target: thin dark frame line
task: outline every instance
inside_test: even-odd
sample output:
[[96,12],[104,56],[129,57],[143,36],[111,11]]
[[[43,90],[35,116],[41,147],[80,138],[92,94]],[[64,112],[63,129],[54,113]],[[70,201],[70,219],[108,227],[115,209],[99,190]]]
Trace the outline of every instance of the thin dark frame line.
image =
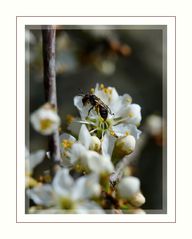
[[175,18],[175,223],[176,221],[176,210],[177,212],[176,207],[176,160],[177,162],[176,157],[176,141],[177,143],[176,134],[176,62],[177,64],[176,57],[176,16]]
[[[16,219],[16,223],[176,223],[176,20],[176,16],[16,16]],[[17,196],[18,198],[17,191],[17,176],[18,178],[17,171],[17,152],[18,154],[17,147],[17,138],[18,134],[17,129],[17,53],[18,55],[17,48],[17,41],[18,37],[17,34],[17,30],[18,18],[22,18],[36,17],[57,17],[62,17],[67,18],[71,17],[75,18],[80,17],[107,17],[105,18],[114,17],[120,18],[127,17],[135,17],[140,18],[138,17],[155,18],[160,17],[164,18],[168,17],[173,18],[175,19],[175,221],[161,222],[117,222],[54,222],[56,221],[52,222],[22,222],[17,220],[18,219],[17,204]]]
[[29,17],[27,18],[32,17],[58,17],[56,18],[63,17],[65,18],[70,17],[68,18],[72,17],[75,18],[79,17],[77,18],[82,17],[90,17],[88,18],[93,17],[106,17],[104,18],[115,17],[119,18],[128,17],[135,17],[139,18],[138,17],[142,18],[144,17],[148,18],[153,17],[153,18],[162,17],[162,18],[171,17],[176,18],[176,14],[174,17],[174,15],[166,16],[167,15],[163,16],[141,16],[143,15],[137,16],[87,16],[89,15],[85,16],[80,15],[82,16],[61,16],[63,15],[57,16],[52,15],[54,16],[46,16],[48,15],[42,16],[28,16],[22,15],[24,16],[20,15],[19,15],[15,17],[26,17],[26,18]]
[[118,222],[120,221],[114,222],[105,222],[107,221],[101,222],[103,221],[99,222],[98,221],[94,222],[89,222],[91,221],[87,222],[83,222],[79,221],[79,222],[77,221],[73,222],[75,221],[67,222],[54,222],[56,221],[50,222],[41,222],[43,221],[37,222],[39,221],[27,222],[18,221],[15,223],[44,223],[42,224],[47,223],[66,223],[70,224],[68,223],[72,224],[83,223],[88,223],[90,224],[95,223],[99,224],[100,223],[104,223],[108,224],[113,223],[118,224],[125,223],[123,224],[128,223],[155,223],[153,224],[158,223],[176,223],[175,221],[171,222],[173,221],[169,221],[165,222],[166,221],[160,222],[156,222],[152,221],[146,222]]
[[17,170],[17,152],[18,154],[17,148],[17,144],[18,146],[17,141],[17,134],[18,136],[17,131],[17,17],[16,20],[16,223],[17,221],[17,196],[18,198],[17,191],[17,177],[18,179]]

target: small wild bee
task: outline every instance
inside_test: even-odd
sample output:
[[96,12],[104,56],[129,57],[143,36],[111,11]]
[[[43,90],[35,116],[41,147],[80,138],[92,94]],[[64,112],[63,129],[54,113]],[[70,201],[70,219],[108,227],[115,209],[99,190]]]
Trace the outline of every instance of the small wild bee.
[[108,115],[108,113],[112,114],[112,113],[109,107],[105,104],[104,103],[104,102],[95,95],[90,93],[85,93],[87,94],[82,95],[84,94],[80,95],[83,96],[82,101],[82,102],[84,106],[88,103],[89,103],[93,106],[89,109],[88,114],[88,116],[91,111],[91,110],[95,109],[97,113],[98,111],[100,115],[105,121],[107,119]]

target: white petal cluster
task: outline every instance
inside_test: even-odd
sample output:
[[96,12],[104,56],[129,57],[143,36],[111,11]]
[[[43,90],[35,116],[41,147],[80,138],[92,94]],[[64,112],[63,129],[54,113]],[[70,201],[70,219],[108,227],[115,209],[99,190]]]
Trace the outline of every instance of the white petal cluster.
[[[27,195],[38,205],[45,209],[41,209],[39,213],[105,213],[101,206],[106,207],[102,198],[103,194],[115,204],[111,208],[115,205],[121,205],[121,203],[117,203],[118,200],[128,202],[133,208],[133,213],[136,213],[136,209],[146,201],[140,190],[140,182],[138,178],[132,176],[128,176],[116,181],[115,185],[110,179],[111,174],[115,174],[116,163],[135,150],[137,140],[139,139],[141,132],[138,128],[141,121],[141,108],[139,105],[132,103],[132,99],[130,95],[126,94],[120,96],[114,87],[107,87],[97,84],[95,88],[92,92],[100,99],[108,111],[108,117],[103,119],[98,109],[94,108],[90,111],[91,105],[89,104],[83,105],[82,96],[74,96],[74,104],[80,112],[80,118],[77,123],[77,118],[70,119],[70,124],[67,128],[74,134],[65,133],[61,134],[59,139],[61,156],[62,160],[61,167],[56,173],[51,183],[39,183],[27,191]],[[46,104],[31,115],[31,122],[35,129],[44,135],[49,135],[55,132],[58,128],[60,124],[60,119],[52,107]],[[45,151],[39,151],[34,155],[27,157],[26,169],[30,173],[37,164],[41,162],[45,155]]]
[[97,84],[93,92],[104,104],[108,106],[111,112],[108,113],[108,117],[106,121],[107,122],[103,122],[101,116],[94,109],[88,114],[89,109],[92,107],[88,103],[85,107],[82,102],[82,96],[74,96],[74,104],[79,111],[81,118],[81,122],[89,125],[92,130],[89,131],[98,134],[101,130],[104,135],[107,131],[117,137],[124,136],[130,134],[135,137],[136,141],[139,138],[141,131],[136,128],[140,125],[141,119],[141,107],[137,104],[132,104],[132,99],[130,95],[126,94],[120,96],[114,87],[105,87],[102,85]]
[[[78,166],[81,171],[90,171],[94,172],[98,174],[107,173],[112,173],[114,169],[114,167],[111,161],[110,155],[106,152],[102,154],[98,153],[98,148],[101,148],[101,143],[99,139],[95,136],[91,136],[86,126],[82,125],[79,133],[79,137],[77,141],[72,138],[70,139],[73,140],[73,144],[68,152],[69,156],[68,161],[71,165],[76,165],[78,170]],[[64,159],[65,161],[66,163],[66,159]],[[62,137],[64,137],[63,134]],[[106,144],[105,147],[107,146]]]
[[54,178],[52,185],[47,184],[36,187],[27,191],[27,193],[32,200],[38,205],[49,207],[53,207],[57,209],[57,210],[61,212],[61,210],[68,211],[74,213],[90,213],[92,209],[94,213],[103,213],[103,210],[94,201],[90,201],[92,197],[99,197],[101,190],[98,177],[96,174],[92,174],[78,178],[76,181],[70,176],[68,169],[62,169],[57,172]]
[[[79,135],[79,140],[87,149],[95,151],[99,153],[99,149],[103,155],[113,155],[117,158],[112,162],[117,162],[125,156],[128,155],[134,151],[136,145],[136,141],[139,139],[141,132],[138,128],[140,124],[141,120],[141,108],[138,104],[132,103],[132,99],[130,95],[126,94],[122,95],[123,96],[119,95],[114,87],[104,87],[104,85],[96,84],[96,87],[90,91],[102,101],[106,106],[108,110],[108,116],[106,120],[104,120],[96,108],[94,108],[90,111],[89,111],[92,106],[91,104],[83,105],[82,100],[83,96],[74,96],[74,104],[79,111],[81,119],[77,122],[86,125],[87,130],[86,131],[81,127]],[[86,157],[83,156],[85,162]]]
[[43,150],[39,150],[35,152],[30,154],[27,148],[25,150],[25,186],[26,188],[35,186],[37,183],[37,181],[36,180],[32,178],[33,169],[39,164],[42,162],[45,156],[45,151]]

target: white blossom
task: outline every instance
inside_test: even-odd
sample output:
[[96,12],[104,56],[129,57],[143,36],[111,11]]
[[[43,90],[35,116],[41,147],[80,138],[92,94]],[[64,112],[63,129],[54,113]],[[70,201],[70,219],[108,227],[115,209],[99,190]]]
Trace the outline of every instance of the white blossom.
[[88,150],[86,147],[79,143],[75,143],[72,148],[71,155],[71,162],[76,165],[76,169],[78,170],[78,169],[82,171],[91,171],[98,174],[107,173],[112,173],[114,169],[113,163],[111,161],[111,157],[108,155],[103,155],[91,150]]
[[48,104],[46,104],[34,112],[31,116],[31,122],[35,130],[40,133],[44,135],[49,135],[55,132],[58,128],[60,124],[60,119],[55,110]]
[[45,151],[43,150],[39,150],[35,152],[30,154],[27,148],[25,150],[25,186],[26,188],[30,186],[32,187],[36,185],[37,185],[37,181],[33,178],[32,177],[33,170],[36,166],[42,162],[45,156]]
[[55,213],[64,211],[72,213],[103,213],[103,210],[95,202],[91,200],[94,197],[99,197],[101,190],[98,176],[95,174],[91,174],[87,176],[83,176],[79,178],[75,181],[70,175],[68,169],[62,169],[57,172],[54,178],[52,185],[44,184],[46,185],[40,185],[34,188],[27,191],[28,196],[38,205],[49,207],[53,207],[53,208],[57,209]]
[[92,90],[93,94],[95,94],[104,104],[108,106],[110,110],[108,113],[108,117],[105,121],[93,108],[90,112],[88,116],[88,112],[91,107],[90,103],[84,106],[82,102],[82,96],[74,96],[74,104],[79,111],[81,118],[80,123],[85,124],[89,126],[90,133],[94,135],[99,136],[100,139],[107,132],[116,137],[126,136],[124,135],[130,134],[134,136],[137,141],[141,132],[141,131],[137,129],[141,121],[141,107],[137,104],[132,104],[132,98],[127,94],[119,96],[115,88],[113,87],[105,87],[101,84],[102,85],[97,84],[95,89]]
[[72,163],[70,158],[71,156],[71,149],[73,145],[76,141],[75,137],[72,136],[72,135],[65,133],[64,133],[60,135],[60,148],[61,154],[63,165],[67,167],[71,166]]
[[[69,114],[67,120],[68,128],[73,135],[66,133],[61,134],[59,138],[61,155],[62,159],[61,168],[59,166],[51,182],[46,184],[39,183],[35,180],[29,183],[33,170],[45,157],[45,151],[40,150],[30,156],[27,150],[26,155],[26,174],[27,182],[26,191],[29,198],[31,198],[38,207],[31,207],[28,213],[52,213],[56,214],[61,213],[104,213],[104,211],[98,203],[100,203],[105,208],[107,204],[105,201],[109,197],[114,198],[111,202],[110,208],[121,209],[131,206],[127,212],[138,213],[142,213],[142,211],[136,211],[138,207],[145,203],[145,199],[140,190],[140,182],[138,178],[131,176],[125,176],[117,181],[112,185],[113,174],[117,173],[114,168],[115,163],[131,153],[135,150],[136,142],[139,139],[141,132],[138,128],[141,121],[141,108],[138,104],[132,103],[132,99],[129,94],[119,95],[114,87],[106,87],[102,84],[96,84],[95,89],[91,89],[90,94],[96,95],[99,99],[97,103],[104,107],[108,112],[108,116],[103,118],[99,108],[92,105],[90,103],[83,105],[82,96],[74,96],[74,104],[80,112],[80,118],[75,118]],[[31,122],[35,130],[44,135],[49,135],[55,132],[58,128],[60,124],[60,119],[53,107],[49,103],[34,112],[31,116]],[[123,170],[121,175],[123,177]],[[91,107],[93,108],[90,112]]]
[[[94,172],[98,174],[105,173],[113,173],[114,167],[111,161],[111,156],[114,145],[108,138],[112,136],[105,135],[102,142],[95,136],[91,136],[86,126],[82,125],[80,129],[78,140],[77,141],[74,137],[67,134],[62,134],[59,141],[64,143],[64,145],[61,143],[61,150],[63,157],[63,161],[65,166],[74,165],[77,170],[86,172],[90,171]],[[95,152],[98,151],[98,147],[102,148],[101,149],[101,153]],[[94,144],[96,145],[93,145],[93,140],[95,141]]]

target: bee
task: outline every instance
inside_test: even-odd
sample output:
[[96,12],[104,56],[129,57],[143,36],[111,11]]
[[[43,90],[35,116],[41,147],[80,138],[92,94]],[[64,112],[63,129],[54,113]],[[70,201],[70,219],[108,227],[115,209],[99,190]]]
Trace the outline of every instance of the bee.
[[85,93],[87,94],[82,95],[84,94],[80,95],[84,98],[82,98],[82,102],[84,106],[89,103],[92,107],[90,108],[88,112],[88,117],[89,115],[91,111],[91,110],[95,109],[96,112],[99,112],[100,116],[105,120],[107,119],[108,115],[109,112],[112,116],[114,114],[112,113],[110,108],[99,98],[95,95],[90,93]]

